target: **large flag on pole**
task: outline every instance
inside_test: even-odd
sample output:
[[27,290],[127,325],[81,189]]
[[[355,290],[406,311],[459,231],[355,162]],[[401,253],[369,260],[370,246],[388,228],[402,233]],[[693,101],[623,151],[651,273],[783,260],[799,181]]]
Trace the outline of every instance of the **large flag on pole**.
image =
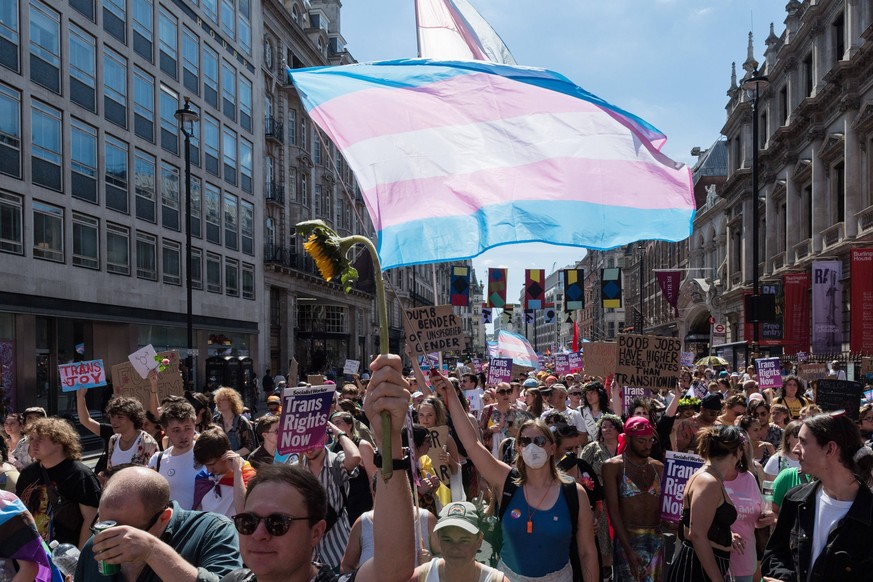
[[465,0],[416,0],[417,23],[420,57],[439,60],[480,60],[512,65],[517,64],[509,50],[498,35],[481,15]]
[[512,358],[514,364],[527,367],[536,368],[538,364],[538,358],[536,353],[526,338],[518,334],[504,330],[499,330],[496,341],[496,346],[489,350],[490,357],[499,357]]
[[377,246],[383,269],[408,265],[473,258],[492,246],[537,241],[606,250],[640,240],[681,241],[690,235],[695,206],[689,169],[674,162],[659,151],[666,137],[645,121],[598,98],[556,72],[473,61],[460,62],[402,60],[288,71],[310,116],[342,152],[356,176],[379,240]]

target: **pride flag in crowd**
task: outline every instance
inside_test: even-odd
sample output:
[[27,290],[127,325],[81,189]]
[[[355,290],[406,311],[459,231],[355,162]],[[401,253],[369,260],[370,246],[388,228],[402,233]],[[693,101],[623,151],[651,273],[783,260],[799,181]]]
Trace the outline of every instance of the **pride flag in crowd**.
[[473,61],[398,60],[356,65],[290,70],[289,75],[311,117],[341,151],[354,172],[378,236],[378,251],[383,268],[470,258],[498,245],[536,241],[605,250],[642,239],[682,240],[690,235],[695,208],[689,170],[659,152],[666,137],[645,121],[598,98],[557,73],[548,70]]
[[521,366],[535,368],[538,366],[538,356],[526,338],[518,334],[505,330],[499,330],[497,337],[495,342],[488,342],[488,352],[490,357],[512,358],[514,364]]
[[480,60],[512,65],[517,64],[509,50],[495,31],[467,0],[416,0],[417,26],[420,54],[424,58],[440,60]]

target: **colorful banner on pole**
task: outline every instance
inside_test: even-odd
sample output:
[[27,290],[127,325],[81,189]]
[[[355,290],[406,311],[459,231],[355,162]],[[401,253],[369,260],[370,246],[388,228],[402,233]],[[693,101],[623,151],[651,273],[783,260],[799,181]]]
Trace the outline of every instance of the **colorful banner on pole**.
[[679,318],[678,303],[681,275],[680,271],[656,271],[656,275],[659,283],[660,288],[665,299],[674,309],[675,317]]
[[69,392],[77,390],[81,388],[90,388],[106,386],[105,368],[102,359],[85,361],[59,365],[60,383],[63,392]]
[[671,451],[667,451],[661,481],[661,495],[660,502],[662,519],[669,522],[678,523],[682,513],[684,489],[687,482],[696,470],[703,466],[704,460],[695,454]]
[[866,248],[864,249],[852,249],[851,256],[851,330],[850,343],[852,352],[865,353],[873,353],[873,249]]
[[601,301],[603,309],[614,308],[618,309],[622,307],[622,284],[621,269],[616,268],[601,269]]
[[489,386],[495,386],[500,382],[511,382],[512,376],[512,358],[492,358],[489,362],[488,377],[487,382]]
[[481,317],[482,324],[488,324],[492,323],[492,309],[488,307],[483,307]]
[[452,306],[456,306],[465,307],[469,305],[470,279],[470,268],[463,266],[453,266],[452,271],[450,285],[450,302]]
[[783,281],[783,301],[784,305],[783,324],[783,332],[784,336],[783,347],[784,353],[788,355],[796,354],[800,352],[807,352],[810,348],[810,276],[808,272],[785,274]]
[[488,273],[488,286],[487,307],[494,308],[494,307],[501,308],[506,304],[506,293],[507,269],[503,268],[489,268]]
[[758,379],[758,386],[761,388],[778,388],[782,386],[781,365],[780,360],[777,356],[772,358],[757,358],[755,361]]
[[524,309],[542,309],[545,305],[545,269],[525,269],[525,286]]
[[564,311],[570,311],[584,309],[584,269],[568,269],[563,271],[564,283]]
[[842,266],[840,261],[815,261],[812,265],[812,315],[813,319],[812,334],[812,352],[818,354],[834,354],[842,351]]
[[329,411],[334,395],[336,386],[331,385],[286,389],[283,398],[283,407],[280,422],[277,450],[280,455],[299,453],[324,445]]

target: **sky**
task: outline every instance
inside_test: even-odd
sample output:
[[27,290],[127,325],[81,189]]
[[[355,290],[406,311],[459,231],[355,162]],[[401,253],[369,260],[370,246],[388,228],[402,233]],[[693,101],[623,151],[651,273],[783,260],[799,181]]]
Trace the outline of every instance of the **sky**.
[[[754,57],[762,63],[771,21],[778,37],[784,29],[786,0],[539,0],[469,0],[501,37],[520,65],[543,67],[562,73],[582,88],[647,120],[667,135],[668,141],[662,150],[673,159],[692,165],[696,159],[689,153],[695,145],[705,149],[717,140],[726,118],[727,90],[730,84],[731,62],[737,62],[738,77],[743,77],[742,63],[746,60],[749,31],[754,35]],[[417,57],[414,0],[343,0],[341,30],[351,54],[359,62]],[[540,244],[524,244],[492,248],[472,261],[480,280],[487,280],[487,267],[509,267],[508,300],[517,301],[526,268],[551,269],[573,264],[584,256],[584,249]]]

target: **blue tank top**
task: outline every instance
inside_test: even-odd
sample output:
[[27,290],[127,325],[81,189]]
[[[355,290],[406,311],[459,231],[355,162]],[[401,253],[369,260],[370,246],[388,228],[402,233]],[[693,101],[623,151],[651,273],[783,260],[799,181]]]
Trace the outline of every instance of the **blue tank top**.
[[532,533],[528,534],[527,525],[530,509],[524,497],[523,487],[519,487],[514,493],[501,522],[503,541],[501,557],[508,567],[518,574],[531,577],[540,577],[557,571],[564,567],[570,560],[569,550],[572,533],[572,525],[568,506],[561,490],[552,508],[536,510],[532,518]]

